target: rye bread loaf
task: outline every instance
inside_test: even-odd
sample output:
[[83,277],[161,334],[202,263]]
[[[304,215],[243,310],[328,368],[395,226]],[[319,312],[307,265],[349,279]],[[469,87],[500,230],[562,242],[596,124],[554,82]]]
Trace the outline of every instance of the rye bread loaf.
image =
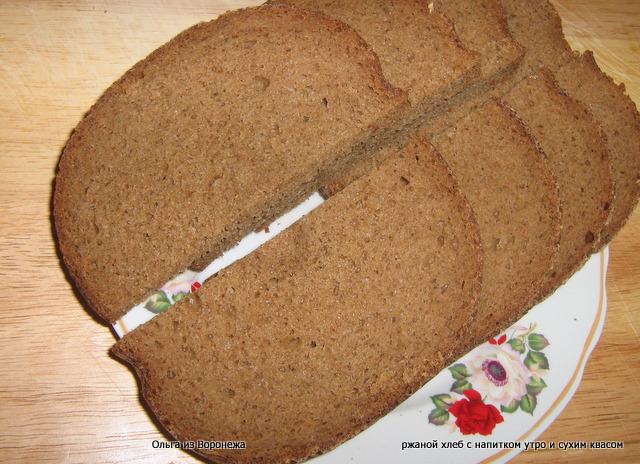
[[515,322],[539,300],[539,291],[556,259],[560,237],[560,201],[555,177],[535,140],[513,111],[495,99],[491,99],[475,111],[455,124],[446,131],[432,138],[432,142],[448,164],[473,208],[479,226],[482,245],[485,254],[482,289],[478,313],[472,325],[470,338],[474,344],[484,342]]
[[213,276],[198,291],[121,339],[111,350],[135,369],[141,381],[142,395],[159,421],[177,440],[245,440],[246,449],[196,451],[218,463],[274,463],[297,462],[329,450],[366,428],[472,346],[466,334],[476,308],[480,283],[481,257],[478,230],[470,207],[440,155],[424,143],[415,140],[407,148],[352,184],[250,255]]
[[608,217],[613,194],[613,185],[611,179],[611,156],[599,124],[585,105],[570,97],[559,88],[548,70],[541,69],[539,73],[522,81],[504,97],[504,101],[514,110],[529,128],[548,157],[549,164],[558,180],[562,205],[562,232],[558,257],[549,277],[548,287],[543,289],[544,295],[552,292],[582,266],[593,251]]
[[600,70],[591,52],[585,52],[572,58],[555,73],[559,86],[586,105],[594,115],[600,124],[612,157],[612,179],[615,185],[615,195],[611,204],[609,220],[593,247],[598,250],[611,241],[624,225],[636,206],[640,197],[640,118],[635,103],[626,95],[624,85],[618,85],[608,76]]
[[211,22],[198,24],[182,33],[135,66],[105,92],[74,131],[63,152],[57,174],[54,197],[54,214],[59,246],[70,274],[89,305],[100,316],[111,323],[197,260],[209,260],[273,217],[283,213],[341,172],[351,161],[368,153],[386,137],[407,106],[406,95],[384,81],[377,58],[350,27],[320,14],[281,6],[264,6],[230,12]]

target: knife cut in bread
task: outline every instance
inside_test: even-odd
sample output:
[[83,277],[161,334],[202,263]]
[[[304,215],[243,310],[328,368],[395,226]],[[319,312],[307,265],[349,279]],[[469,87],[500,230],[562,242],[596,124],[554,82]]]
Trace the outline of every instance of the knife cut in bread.
[[382,147],[369,157],[364,157],[341,176],[322,187],[325,195],[334,194],[393,154],[413,139],[416,127],[425,122],[438,119],[446,113],[449,107],[469,93],[478,92],[477,87],[484,83],[481,73],[481,64],[477,53],[469,50],[462,45],[450,20],[439,13],[434,12],[426,0],[401,0],[390,2],[383,0],[364,0],[356,2],[347,2],[339,0],[270,0],[269,4],[284,4],[320,12],[347,23],[355,29],[379,56],[383,73],[391,84],[406,91],[412,107],[402,125],[406,129],[398,134],[394,144]]
[[435,0],[433,4],[434,10],[441,13],[452,20],[456,32],[462,44],[467,48],[478,53],[481,66],[481,81],[485,83],[475,92],[468,92],[448,107],[444,114],[419,128],[422,134],[439,134],[493,97],[499,97],[510,84],[516,71],[522,66],[522,61],[525,51],[512,37],[508,27],[506,15],[498,0],[478,0],[471,2],[464,0]]
[[613,195],[613,186],[611,178],[611,155],[599,124],[585,105],[570,97],[559,88],[549,70],[541,69],[538,73],[522,81],[503,98],[506,104],[513,108],[528,127],[546,154],[551,168],[558,180],[563,213],[562,220],[562,233],[558,258],[550,274],[547,288],[542,291],[546,296],[562,284],[583,265],[586,260],[595,250],[595,245],[608,219]]
[[103,319],[112,323],[195,261],[213,258],[252,231],[300,202],[386,138],[408,106],[406,95],[384,81],[377,57],[349,26],[320,14],[282,6],[264,6],[234,11],[186,30],[136,65],[106,91],[73,132],[61,156],[54,193],[54,216],[59,246],[71,276],[90,307]]
[[556,178],[551,170],[543,153],[530,133],[513,111],[495,99],[491,100],[431,140],[458,180],[462,191],[469,201],[477,218],[484,255],[483,282],[478,313],[473,323],[470,337],[475,344],[482,343],[517,321],[538,301],[541,284],[545,281],[557,255],[560,237],[561,206]]
[[575,56],[555,73],[559,86],[573,97],[578,99],[586,105],[600,123],[612,157],[612,178],[615,185],[615,195],[611,204],[609,220],[593,247],[598,250],[610,242],[622,228],[634,210],[640,197],[640,116],[634,102],[626,95],[624,85],[619,85],[599,69],[592,52],[586,52]]
[[401,152],[356,181],[256,251],[212,277],[198,291],[122,338],[111,351],[131,365],[139,375],[142,395],[161,424],[179,441],[225,440],[246,442],[246,449],[203,449],[195,451],[218,463],[296,463],[334,448],[377,420],[469,348],[468,327],[475,313],[480,286],[482,259],[478,230],[472,211],[445,163],[433,148],[417,139]]
[[[490,91],[496,83],[512,73],[520,61],[523,51],[510,37],[503,12],[495,0],[483,0],[477,3],[482,12],[482,21],[475,21],[466,7],[455,1],[456,7],[442,9],[452,17],[441,14],[437,7],[424,0],[403,0],[392,2],[381,0],[365,0],[357,2],[346,2],[338,0],[271,0],[271,4],[286,4],[321,12],[352,25],[379,56],[384,74],[391,84],[407,91],[413,108],[409,115],[405,130],[394,147],[386,147],[376,152],[373,158],[365,158],[359,166],[354,165],[349,172],[324,188],[327,195],[334,194],[391,154],[410,139],[418,127],[432,127],[431,132],[444,129],[453,121],[465,115],[477,104],[476,97]],[[450,20],[460,19],[465,22],[458,37],[459,24]],[[477,101],[485,101],[489,96],[481,96]]]

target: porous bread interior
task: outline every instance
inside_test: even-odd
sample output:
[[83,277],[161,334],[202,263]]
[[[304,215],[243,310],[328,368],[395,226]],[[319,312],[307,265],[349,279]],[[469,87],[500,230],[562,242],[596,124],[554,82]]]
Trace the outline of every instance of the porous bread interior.
[[121,339],[112,351],[137,369],[145,398],[165,426],[177,440],[225,435],[225,439],[247,441],[247,450],[199,451],[218,462],[249,462],[258,455],[263,462],[299,461],[332,448],[377,420],[444,367],[448,361],[470,348],[466,334],[477,305],[481,271],[481,253],[477,227],[470,207],[441,157],[423,142],[416,142],[349,186],[250,255],[220,272],[198,291]]
[[215,256],[273,216],[280,215],[336,176],[353,159],[366,154],[396,131],[392,127],[407,109],[406,95],[390,86],[382,77],[377,59],[358,35],[346,25],[315,13],[283,7],[267,6],[236,11],[190,28],[135,66],[103,96],[74,131],[61,157],[54,195],[54,212],[58,241],[68,268],[92,309],[112,323],[209,251]]
[[582,266],[595,250],[595,245],[608,219],[613,195],[613,186],[611,178],[611,155],[598,123],[585,105],[562,92],[549,71],[542,69],[539,73],[522,81],[504,97],[505,102],[514,109],[529,128],[546,154],[550,165],[558,180],[563,214],[559,253],[544,288],[545,297],[554,291]]

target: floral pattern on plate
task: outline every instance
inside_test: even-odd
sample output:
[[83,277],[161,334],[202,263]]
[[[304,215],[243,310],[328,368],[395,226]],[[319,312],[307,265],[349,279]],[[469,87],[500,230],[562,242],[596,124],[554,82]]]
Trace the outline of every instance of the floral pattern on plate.
[[431,396],[434,407],[429,414],[428,422],[436,426],[448,426],[451,433],[490,435],[496,426],[506,420],[502,413],[513,414],[519,410],[532,415],[537,405],[537,398],[547,386],[544,379],[549,372],[549,361],[543,350],[550,344],[545,336],[535,332],[537,324],[533,323],[528,327],[516,325],[497,338],[493,338],[475,349],[459,362],[449,367],[453,382],[449,392]]
[[178,276],[166,284],[158,291],[146,300],[143,304],[144,309],[152,313],[157,314],[163,312],[178,301],[201,287],[201,283],[199,282],[200,276],[197,272],[189,269]]

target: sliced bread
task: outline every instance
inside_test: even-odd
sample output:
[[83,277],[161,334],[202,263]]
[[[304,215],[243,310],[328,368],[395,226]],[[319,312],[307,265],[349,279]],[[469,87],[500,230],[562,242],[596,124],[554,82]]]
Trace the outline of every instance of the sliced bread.
[[389,136],[390,130],[407,108],[406,95],[383,80],[378,59],[356,33],[345,24],[317,13],[280,6],[265,6],[234,11],[188,29],[136,65],[107,90],[74,131],[63,152],[57,174],[54,197],[54,216],[59,246],[71,276],[92,310],[111,323],[195,261],[210,260],[248,233],[298,203]]
[[538,301],[540,289],[556,259],[560,237],[560,203],[556,179],[536,142],[514,112],[495,99],[491,99],[475,111],[455,124],[446,131],[432,138],[432,142],[448,164],[472,206],[478,222],[483,249],[485,253],[482,290],[478,312],[473,324],[470,338],[474,344],[484,342],[516,321]]
[[512,36],[526,51],[520,70],[519,78],[524,78],[542,66],[547,68],[554,72],[567,62],[573,52],[565,38],[562,26],[562,20],[553,5],[547,0],[499,0],[506,13],[508,26]]
[[[411,140],[418,127],[432,128],[426,134],[440,131],[468,113],[473,107],[489,98],[485,93],[489,92],[497,82],[510,75],[518,64],[523,51],[509,36],[505,17],[497,0],[481,0],[475,10],[462,3],[456,1],[445,7],[422,0],[403,0],[392,2],[381,0],[367,0],[356,2],[346,2],[338,0],[271,0],[272,5],[284,3],[325,13],[352,25],[379,56],[384,74],[392,84],[407,91],[413,107],[403,133],[399,134],[394,146],[381,149],[373,157],[354,167],[346,174],[324,188],[328,194],[334,194]],[[475,20],[474,13],[483,13],[482,21]],[[443,16],[439,10],[452,17]]]
[[570,97],[559,88],[549,70],[541,69],[539,73],[522,81],[504,97],[504,101],[513,108],[528,127],[548,157],[549,164],[558,180],[563,213],[562,220],[563,227],[558,258],[551,272],[546,293],[554,290],[579,269],[593,251],[608,217],[613,194],[613,185],[611,179],[611,156],[599,124],[585,105]]
[[450,21],[439,14],[432,12],[426,0],[399,0],[392,2],[384,0],[363,0],[356,2],[347,2],[340,0],[270,0],[269,4],[285,4],[320,12],[347,23],[357,31],[379,57],[384,75],[391,84],[406,91],[413,107],[412,118],[423,118],[434,113],[437,108],[442,108],[451,97],[476,82],[480,71],[478,57],[461,45]]
[[439,134],[491,98],[501,95],[521,63],[525,51],[512,37],[508,28],[506,16],[498,0],[479,0],[472,2],[465,0],[435,0],[433,4],[435,11],[440,12],[453,21],[455,30],[460,40],[465,47],[478,53],[480,60],[483,85],[475,92],[462,93],[456,100],[442,115],[426,124],[420,129],[423,134]]
[[586,52],[580,55],[576,55],[557,71],[555,75],[559,85],[571,95],[584,103],[599,121],[612,157],[612,178],[615,185],[615,195],[611,204],[609,220],[593,246],[597,251],[611,241],[624,225],[636,206],[640,197],[640,116],[634,102],[626,95],[624,85],[618,85],[608,76],[600,70],[591,52]]
[[480,284],[481,258],[478,230],[470,207],[440,155],[421,141],[413,142],[407,148],[349,186],[256,251],[212,277],[201,289],[120,340],[113,348],[113,354],[133,365],[141,381],[142,394],[161,424],[180,441],[215,440],[245,441],[246,449],[201,449],[196,452],[219,463],[285,463],[302,461],[337,446],[377,420],[470,347],[467,329],[475,312]]

